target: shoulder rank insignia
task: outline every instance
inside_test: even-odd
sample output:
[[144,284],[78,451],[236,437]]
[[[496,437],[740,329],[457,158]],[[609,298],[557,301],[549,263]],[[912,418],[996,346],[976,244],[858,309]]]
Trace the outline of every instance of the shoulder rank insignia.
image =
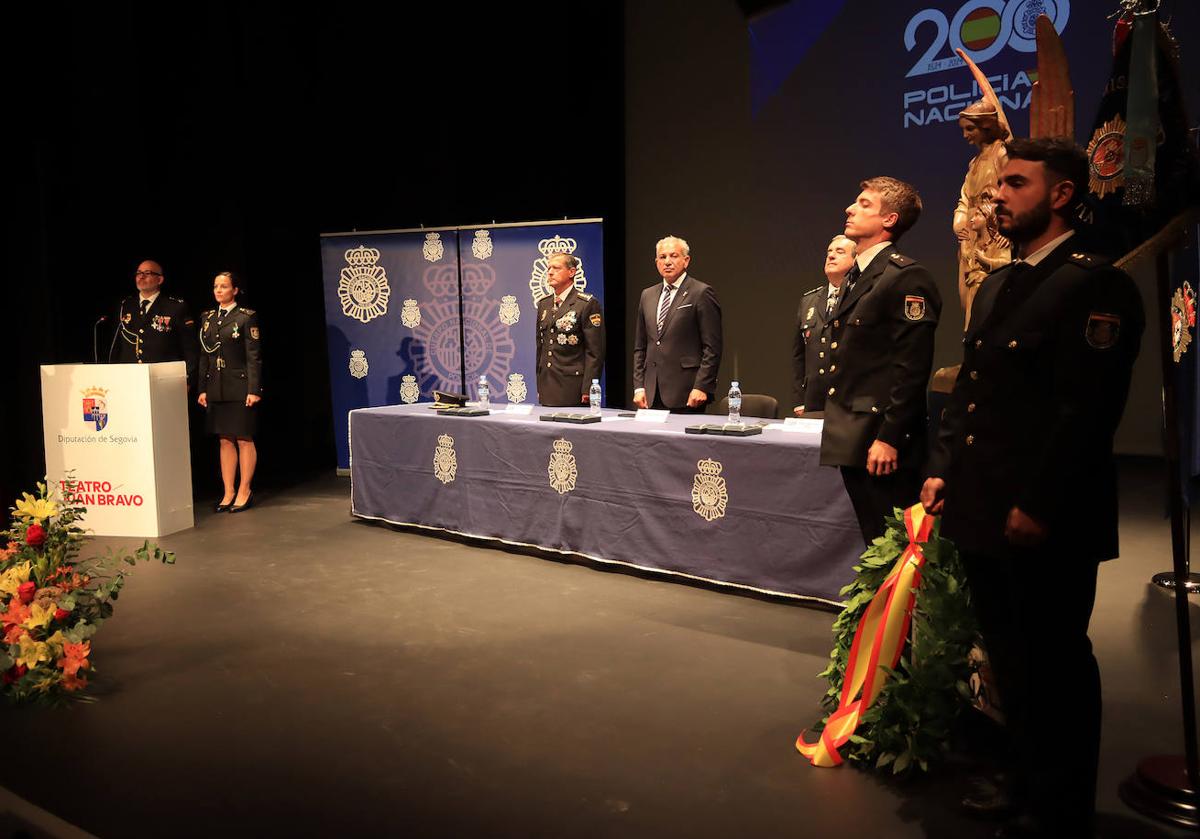
[[242,311],[248,316],[252,316],[256,314],[255,310],[247,308],[242,308]]
[[1088,318],[1085,334],[1088,345],[1096,349],[1107,349],[1113,347],[1118,341],[1120,329],[1120,317],[1116,315],[1091,311]]
[[906,295],[904,303],[904,314],[906,318],[912,321],[920,321],[924,316],[926,309],[926,302],[924,297],[913,295]]
[[586,301],[590,301],[593,299],[593,295],[586,293],[582,292],[578,292],[578,297],[582,300]]
[[901,267],[905,267],[914,264],[914,260],[899,253],[892,253],[890,256],[891,261]]
[[589,321],[593,327],[599,327],[602,321],[602,317],[600,313],[595,313],[589,316]]
[[801,296],[806,296],[817,293],[823,290],[825,287],[823,284],[822,286],[818,286],[803,292]]
[[204,318],[208,318],[214,315],[216,311],[215,309],[211,310],[206,310],[202,312],[201,317]]
[[1083,266],[1088,267],[1099,264],[1100,260],[1092,254],[1080,252],[1074,252],[1069,255],[1070,261]]

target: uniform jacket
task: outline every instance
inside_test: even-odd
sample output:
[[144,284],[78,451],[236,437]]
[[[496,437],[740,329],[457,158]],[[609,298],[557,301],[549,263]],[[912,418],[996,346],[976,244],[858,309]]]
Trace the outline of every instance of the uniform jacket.
[[657,335],[657,316],[663,282],[644,289],[641,295],[635,327],[634,366],[634,388],[645,388],[647,404],[653,405],[657,393],[663,404],[672,409],[686,407],[690,390],[697,389],[707,394],[712,403],[722,352],[722,330],[720,306],[712,287],[685,274],[668,310],[662,336]]
[[546,406],[581,406],[583,397],[588,395],[592,379],[600,379],[604,359],[605,334],[600,303],[594,296],[571,288],[560,306],[555,307],[553,294],[538,302],[536,318],[537,352],[537,386],[539,403]]
[[110,363],[152,363],[181,360],[185,362],[190,389],[196,382],[198,355],[195,322],[183,300],[160,293],[143,318],[141,313],[139,294],[123,299],[118,310],[117,328],[110,354]]
[[825,406],[829,357],[829,324],[833,319],[826,316],[828,285],[828,281],[820,286],[805,292],[802,296],[798,312],[792,357],[794,405],[803,406],[806,412],[823,411]]
[[255,310],[235,306],[221,321],[218,317],[218,310],[205,311],[201,316],[200,345],[199,391],[207,394],[207,401],[244,401],[249,394],[262,395],[260,337]]
[[1098,257],[1075,250],[1079,245],[1069,238],[1034,267],[1005,266],[988,277],[978,293],[964,340],[964,359],[925,472],[946,481],[942,534],[963,548],[1002,556],[1012,549],[1002,534],[1009,510],[1015,505],[1048,528],[1049,546],[1062,545],[1074,555],[1103,560],[1117,556],[1117,487],[1112,451],[1113,437],[1123,411],[1145,321],[1140,295],[1130,277]]
[[935,331],[942,303],[935,282],[927,270],[889,245],[878,252],[850,289],[844,285],[829,328],[828,381],[820,464],[865,468],[868,450],[876,438],[898,449],[898,468],[920,469],[925,455],[926,391],[931,372]]

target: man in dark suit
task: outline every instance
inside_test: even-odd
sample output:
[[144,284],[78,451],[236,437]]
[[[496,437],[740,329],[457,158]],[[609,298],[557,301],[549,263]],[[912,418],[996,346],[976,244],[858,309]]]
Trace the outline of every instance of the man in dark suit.
[[845,235],[857,244],[855,264],[847,276],[829,328],[828,382],[820,463],[839,467],[867,545],[884,532],[884,518],[917,501],[926,432],[926,390],[931,371],[935,330],[941,306],[940,294],[929,271],[896,250],[894,243],[918,221],[922,200],[912,186],[894,178],[880,177],[861,182],[859,195],[846,211]]
[[116,330],[109,354],[109,363],[153,363],[167,361],[183,360],[186,366],[189,391],[195,389],[198,355],[197,332],[194,321],[184,301],[161,293],[164,276],[161,265],[154,261],[146,260],[139,264],[135,276],[138,294],[124,299],[120,305]]
[[[942,533],[959,547],[1006,718],[1013,756],[1011,793],[1019,815],[1005,829],[1013,836],[1091,836],[1099,749],[1101,700],[1099,672],[1087,632],[1095,594],[1098,563],[1118,555],[1116,474],[1112,451],[1145,321],[1139,292],[1127,274],[1080,249],[1070,222],[1088,186],[1087,157],[1070,140],[1011,140],[995,201],[1000,231],[1016,246],[1016,261],[990,275],[976,299],[964,341],[964,360],[929,463],[920,499],[931,512],[944,512]],[[1070,701],[1065,709],[1055,698],[1056,685]]]
[[712,288],[688,275],[686,270],[690,262],[690,249],[686,241],[669,235],[656,244],[656,265],[663,282],[643,290],[636,319],[634,355],[634,405],[639,408],[668,409],[677,413],[701,413],[714,398],[722,351],[722,330],[720,305]]
[[827,282],[803,294],[798,312],[792,357],[794,389],[796,404],[793,410],[797,416],[824,410],[829,348],[829,327],[845,275],[853,265],[856,251],[854,242],[842,235],[833,238],[828,245],[824,268]]
[[580,260],[569,253],[552,254],[547,261],[547,277],[553,293],[539,301],[537,307],[537,324],[536,380],[539,404],[546,406],[577,407],[588,404],[591,381],[600,378],[604,359],[605,335],[600,303],[593,295],[578,291],[573,284]]

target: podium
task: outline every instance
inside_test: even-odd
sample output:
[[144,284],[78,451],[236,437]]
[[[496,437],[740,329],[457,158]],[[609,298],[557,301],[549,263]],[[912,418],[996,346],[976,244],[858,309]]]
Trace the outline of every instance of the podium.
[[[81,525],[102,536],[159,537],[194,526],[191,480],[187,381],[185,363],[177,361],[151,364],[98,364],[42,365],[41,374],[44,438],[47,480],[60,483],[71,471],[78,484],[73,499],[88,509]],[[65,497],[61,483],[57,494]]]

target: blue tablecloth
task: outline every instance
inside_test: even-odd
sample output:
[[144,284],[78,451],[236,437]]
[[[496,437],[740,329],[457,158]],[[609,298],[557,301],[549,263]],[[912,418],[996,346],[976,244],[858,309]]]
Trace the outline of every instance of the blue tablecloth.
[[355,410],[350,413],[352,512],[355,516],[529,546],[776,594],[836,603],[838,590],[853,578],[852,567],[865,546],[837,469],[818,466],[819,435],[772,430],[747,438],[684,434],[684,426],[715,418],[671,416],[662,426],[617,418],[608,410],[601,424],[577,425],[539,421],[540,407],[530,416],[500,413],[475,418],[442,416],[422,404]]

